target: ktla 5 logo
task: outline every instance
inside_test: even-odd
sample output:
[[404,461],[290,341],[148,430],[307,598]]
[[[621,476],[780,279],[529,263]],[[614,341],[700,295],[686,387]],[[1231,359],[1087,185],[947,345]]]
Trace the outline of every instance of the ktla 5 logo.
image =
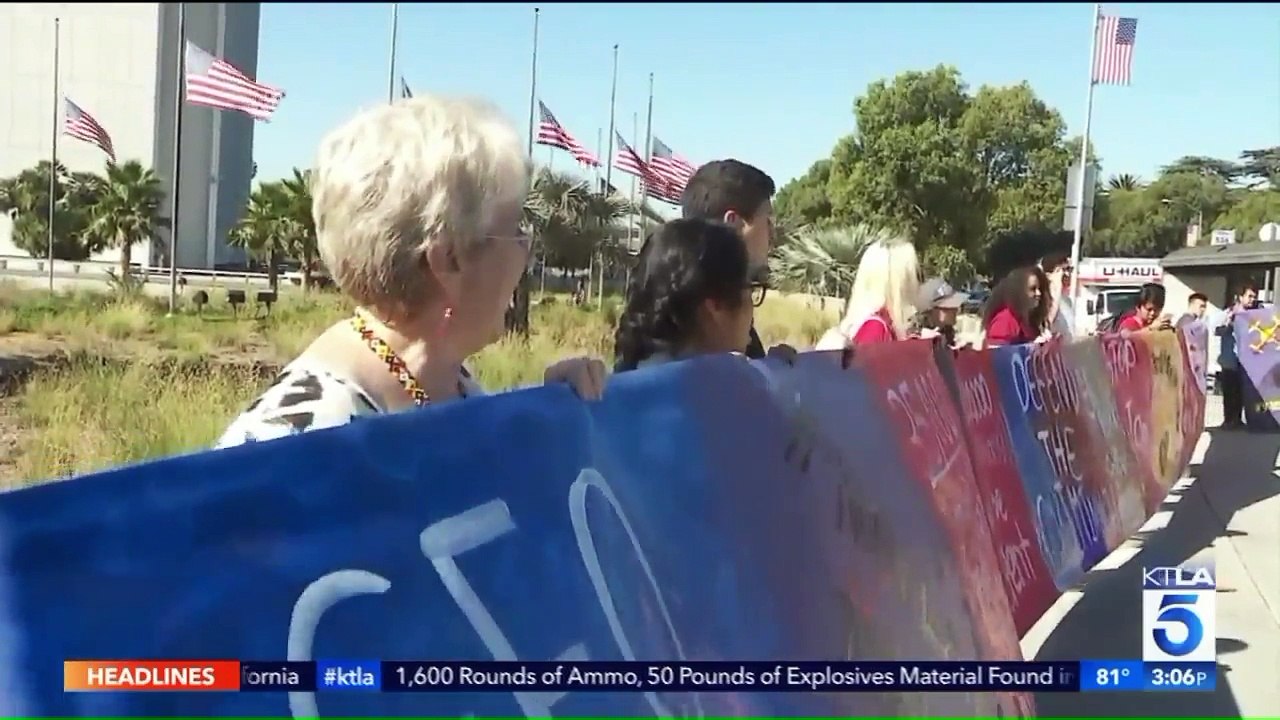
[[1213,662],[1216,658],[1216,638],[1215,609],[1216,581],[1212,567],[1160,567],[1144,569],[1143,582],[1143,662]]

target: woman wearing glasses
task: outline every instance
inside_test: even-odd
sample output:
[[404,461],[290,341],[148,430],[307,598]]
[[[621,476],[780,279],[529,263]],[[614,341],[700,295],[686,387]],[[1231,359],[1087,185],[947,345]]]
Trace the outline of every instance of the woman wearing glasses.
[[[365,110],[323,139],[312,178],[313,212],[320,255],[339,287],[358,308],[318,337],[226,431],[218,446],[235,445],[344,424],[355,418],[465,398],[482,392],[463,367],[464,360],[500,338],[510,298],[530,259],[530,241],[520,230],[522,208],[530,183],[529,167],[519,133],[493,106],[474,101],[423,96]],[[549,367],[546,381],[567,381],[586,399],[600,397],[606,372],[601,361],[578,357]]]
[[751,274],[746,248],[734,228],[717,222],[694,219],[679,219],[664,224],[647,239],[641,251],[615,338],[616,370],[623,371],[698,355],[746,351],[755,309],[763,303],[767,287],[764,276]]

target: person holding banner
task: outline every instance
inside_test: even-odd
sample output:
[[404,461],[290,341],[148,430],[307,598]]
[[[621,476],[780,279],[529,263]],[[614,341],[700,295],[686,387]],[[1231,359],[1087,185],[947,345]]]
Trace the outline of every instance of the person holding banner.
[[1072,271],[1069,254],[1056,252],[1042,258],[1039,264],[1048,281],[1049,308],[1046,322],[1054,335],[1069,338],[1074,337],[1074,313],[1069,290]]
[[950,347],[956,347],[956,326],[959,310],[968,299],[968,294],[956,291],[951,285],[941,278],[931,278],[921,286],[916,304],[920,309],[913,323],[913,334],[923,339],[941,338]]
[[983,324],[985,332],[984,344],[986,348],[1035,342],[1046,338],[1046,334],[1050,305],[1049,278],[1039,266],[1031,265],[1012,270],[996,285],[986,305]]
[[1155,283],[1148,283],[1141,287],[1135,306],[1121,316],[1116,326],[1116,330],[1132,332],[1147,330],[1168,330],[1172,328],[1172,319],[1167,315],[1161,314],[1166,303],[1166,291],[1162,285]]
[[682,219],[666,222],[647,239],[641,251],[615,337],[616,371],[625,371],[702,354],[746,352],[756,308],[762,304],[768,287],[763,274],[750,263],[748,251],[735,229],[727,224],[697,219]]
[[1219,361],[1220,370],[1216,379],[1223,398],[1224,420],[1222,425],[1223,429],[1237,429],[1245,427],[1243,389],[1244,379],[1237,354],[1237,346],[1234,328],[1234,319],[1237,314],[1257,307],[1257,291],[1252,283],[1246,282],[1238,286],[1233,305],[1224,312],[1219,325],[1213,330],[1220,338]]
[[815,350],[835,350],[868,343],[890,342],[909,338],[911,322],[917,311],[917,300],[920,284],[918,256],[913,245],[907,239],[877,240],[865,249],[859,263],[844,316],[840,323],[826,332],[815,346]]
[[[332,326],[286,367],[273,384],[225,431],[218,447],[270,439],[348,423],[355,418],[465,398],[482,392],[462,365],[466,359],[502,337],[505,310],[531,258],[531,240],[520,229],[523,205],[530,186],[530,168],[520,134],[496,108],[484,102],[424,95],[364,110],[323,139],[310,180],[319,253],[339,288],[356,303],[355,315]],[[597,359],[573,358],[549,367],[545,382],[568,382],[586,400],[601,397],[605,376],[604,364]]]

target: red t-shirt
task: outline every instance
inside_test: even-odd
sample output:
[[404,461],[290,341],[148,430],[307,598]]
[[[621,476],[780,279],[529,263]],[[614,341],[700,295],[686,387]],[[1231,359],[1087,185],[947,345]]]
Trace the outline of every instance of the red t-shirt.
[[985,342],[988,347],[1005,345],[1022,344],[1033,342],[1036,338],[1036,333],[1028,327],[1008,308],[1003,308],[995,313],[986,329]]
[[1144,329],[1146,327],[1135,313],[1129,313],[1121,318],[1118,324],[1118,330],[1136,331]]
[[853,345],[896,341],[897,337],[891,329],[891,320],[883,309],[863,322],[854,335],[852,341]]

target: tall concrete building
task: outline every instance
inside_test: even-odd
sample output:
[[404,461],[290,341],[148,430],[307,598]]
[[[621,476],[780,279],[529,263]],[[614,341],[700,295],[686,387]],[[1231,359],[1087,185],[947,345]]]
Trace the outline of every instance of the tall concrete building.
[[[98,148],[60,133],[63,102],[54,95],[55,17],[58,21],[58,93],[90,113],[111,134],[118,161],[137,160],[154,169],[166,189],[165,216],[169,216],[173,182],[175,112],[182,112],[178,181],[177,266],[202,269],[243,261],[242,252],[225,244],[227,233],[240,216],[249,193],[252,172],[253,120],[245,115],[179,103],[178,60],[183,48],[178,36],[179,3],[0,3],[0,177],[8,177],[51,157],[57,131],[57,159],[72,171],[105,172],[106,157]],[[185,3],[185,38],[256,78],[260,9],[258,3]],[[148,248],[134,248],[134,258],[166,266],[168,237],[162,233]],[[0,236],[0,255],[22,253]],[[114,249],[99,257],[104,260],[117,258]]]

